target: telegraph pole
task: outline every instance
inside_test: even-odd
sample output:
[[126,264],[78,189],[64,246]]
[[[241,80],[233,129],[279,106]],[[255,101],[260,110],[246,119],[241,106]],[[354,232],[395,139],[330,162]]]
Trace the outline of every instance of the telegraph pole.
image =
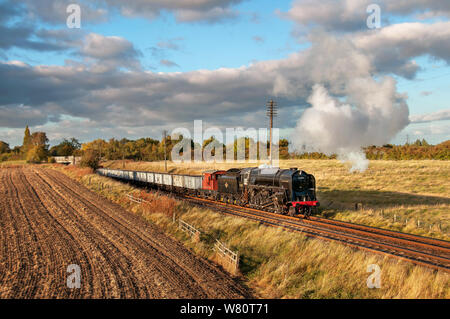
[[164,160],[165,170],[167,173],[167,163],[166,146],[166,140],[167,132],[165,129],[163,132],[164,149]]
[[270,144],[269,153],[270,161],[270,165],[272,165],[272,140],[273,119],[273,118],[277,116],[277,103],[271,99],[266,103],[267,111],[267,113],[266,113],[269,118],[270,124]]

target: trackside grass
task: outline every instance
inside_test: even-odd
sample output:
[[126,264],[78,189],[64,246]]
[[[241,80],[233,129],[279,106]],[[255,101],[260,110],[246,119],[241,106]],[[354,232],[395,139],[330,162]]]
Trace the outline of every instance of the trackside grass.
[[[150,222],[159,226],[167,233],[180,240],[195,253],[213,261],[215,257],[212,248],[216,238],[227,244],[231,249],[239,251],[241,258],[240,268],[242,280],[261,298],[450,298],[449,274],[384,256],[353,249],[337,243],[308,238],[304,235],[266,226],[243,218],[227,216],[205,209],[196,208],[158,194],[149,194],[128,185],[75,168],[52,165],[57,169],[78,180],[89,188],[143,217]],[[172,222],[172,213],[202,231],[200,243],[196,243]],[[377,264],[381,270],[381,288],[367,288],[367,280],[370,274],[366,268],[372,264]],[[362,212],[340,210],[334,214],[330,208],[321,213],[333,213],[334,218],[356,218]],[[336,168],[337,162],[322,161],[318,164],[310,163],[311,167],[303,169],[313,173],[312,169],[313,165],[323,165],[322,169],[334,169],[346,176],[344,169]],[[130,193],[151,203],[144,205],[130,202],[125,195]],[[324,187],[352,187],[343,183],[336,186],[331,182]],[[372,188],[360,180],[359,184],[367,188]],[[142,167],[127,167],[131,169],[142,169]],[[445,198],[443,194],[433,196]],[[374,221],[379,217],[372,216]],[[149,166],[148,170],[155,169]]]

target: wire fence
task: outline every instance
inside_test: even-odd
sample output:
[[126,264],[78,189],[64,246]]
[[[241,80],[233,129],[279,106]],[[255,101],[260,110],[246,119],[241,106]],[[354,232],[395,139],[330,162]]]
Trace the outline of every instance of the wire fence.
[[214,248],[218,257],[218,259],[224,267],[226,269],[230,272],[234,274],[237,274],[239,270],[239,252],[234,252],[231,250],[223,243],[217,239]]
[[446,224],[441,221],[435,222],[429,222],[417,217],[406,217],[399,214],[386,213],[384,210],[374,210],[368,213],[363,210],[363,203],[355,203],[355,210],[362,213],[367,214],[370,216],[375,216],[391,222],[395,224],[400,224],[406,227],[408,225],[413,227],[431,231],[436,231],[445,234],[449,233],[449,228]]
[[200,236],[201,232],[193,226],[184,221],[180,218],[179,220],[178,218],[178,227],[183,231],[187,233],[193,238],[195,242],[199,242],[200,240]]
[[[215,239],[215,244],[213,249],[216,253],[217,258],[217,262],[223,266],[226,270],[235,275],[239,272],[239,252],[235,252],[230,249],[223,243],[217,239]],[[185,232],[197,243],[201,241],[201,236],[202,232],[194,226],[188,223],[180,218],[178,218],[178,228],[184,232]],[[139,204],[141,204],[149,201],[141,199],[130,194],[126,194],[126,196],[130,201]],[[176,216],[175,211],[172,216],[174,224],[176,221]]]

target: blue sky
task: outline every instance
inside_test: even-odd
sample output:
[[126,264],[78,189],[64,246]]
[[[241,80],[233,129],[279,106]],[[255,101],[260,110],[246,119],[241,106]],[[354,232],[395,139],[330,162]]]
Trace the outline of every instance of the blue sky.
[[[139,1],[135,3],[117,0],[106,6],[93,2],[80,1],[82,12],[82,29],[68,29],[65,24],[67,1],[45,0],[39,8],[29,0],[11,2],[3,0],[4,8],[15,8],[15,13],[0,21],[2,27],[6,28],[0,41],[0,59],[8,70],[1,74],[2,82],[10,80],[7,86],[0,89],[7,98],[0,102],[0,139],[16,145],[21,143],[23,124],[29,123],[33,130],[46,130],[53,144],[65,137],[75,136],[84,141],[96,138],[158,136],[162,129],[189,125],[193,119],[202,116],[205,122],[219,127],[236,126],[265,126],[264,101],[271,96],[280,101],[280,116],[277,122],[284,137],[294,138],[297,119],[310,105],[308,100],[315,77],[305,80],[311,72],[302,57],[323,37],[341,38],[357,44],[376,32],[380,34],[376,41],[389,41],[390,48],[373,52],[357,47],[373,65],[370,69],[375,79],[390,76],[397,81],[397,94],[403,94],[413,123],[399,127],[397,132],[383,138],[395,143],[403,143],[408,135],[410,139],[425,138],[435,144],[450,138],[449,122],[450,80],[450,56],[438,41],[450,41],[450,34],[443,32],[430,44],[419,46],[423,38],[418,35],[416,47],[409,47],[414,41],[400,41],[394,32],[401,34],[410,22],[418,23],[423,30],[437,28],[440,22],[447,27],[449,10],[444,1],[412,1],[408,8],[398,3],[381,1],[383,25],[379,31],[365,28],[366,8],[353,12],[341,1],[325,1],[319,9],[310,0],[286,1],[225,1],[203,0],[202,5],[192,6],[188,1],[178,0],[168,7],[161,1]],[[351,99],[352,92],[339,92],[337,84],[321,73],[319,82],[329,88],[330,95],[342,100]],[[58,45],[62,49],[36,49],[29,41],[41,42],[45,45]],[[418,65],[412,75],[403,70],[412,62]],[[17,31],[21,26],[29,27],[29,36]],[[394,63],[386,59],[394,53],[399,55]],[[92,82],[92,88],[80,83],[84,78]],[[428,18],[420,17],[417,12],[429,12]],[[277,80],[284,87],[280,90],[275,89]],[[173,107],[171,113],[180,114],[178,118],[166,112]],[[52,36],[49,32],[60,32],[60,36]],[[23,72],[29,75],[24,78],[17,76]],[[113,52],[107,52],[101,48],[113,48]],[[225,14],[215,16],[216,9]],[[332,49],[323,55],[332,56]],[[13,122],[7,117],[17,115]],[[131,115],[141,117],[134,121]],[[230,18],[221,19],[228,13]],[[140,8],[136,3],[144,3]]]

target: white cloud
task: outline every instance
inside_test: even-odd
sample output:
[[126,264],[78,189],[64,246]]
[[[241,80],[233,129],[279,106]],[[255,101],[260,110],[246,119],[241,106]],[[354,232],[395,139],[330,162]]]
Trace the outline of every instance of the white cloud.
[[110,9],[118,8],[124,16],[135,17],[135,16],[144,17],[149,19],[153,19],[157,17],[163,12],[173,12],[178,22],[196,22],[200,21],[207,22],[217,22],[236,17],[239,13],[231,7],[241,2],[244,0],[173,0],[169,1],[165,0],[154,0],[150,1],[144,0],[127,1],[119,0],[109,0],[107,4]]
[[295,0],[287,13],[281,13],[285,16],[294,21],[299,25],[305,27],[319,27],[331,32],[345,32],[368,29],[366,22],[369,15],[366,10],[370,4],[376,4],[380,6],[383,23],[388,22],[392,16],[419,15],[423,18],[429,18],[441,16],[446,17],[450,17],[450,2],[446,0],[380,0],[376,1],[370,0],[323,0],[319,1],[311,0]]
[[413,123],[424,123],[437,121],[450,120],[450,109],[444,109],[446,110],[442,110],[430,113],[418,115],[414,115],[410,116],[410,121]]
[[142,54],[137,50],[136,50],[131,42],[123,38],[115,36],[105,36],[94,33],[90,33],[85,37],[83,45],[80,49],[80,54],[85,57],[93,58],[101,62],[102,65],[107,66],[125,66],[133,68],[140,68],[140,64],[138,57]]

